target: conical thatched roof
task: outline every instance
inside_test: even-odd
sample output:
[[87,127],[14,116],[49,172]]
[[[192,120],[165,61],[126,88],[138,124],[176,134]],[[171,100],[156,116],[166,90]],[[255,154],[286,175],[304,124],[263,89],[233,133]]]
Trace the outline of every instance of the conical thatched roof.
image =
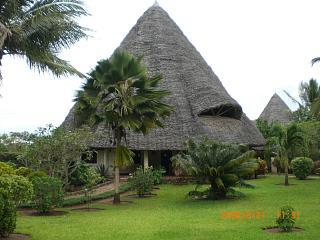
[[286,104],[280,97],[279,95],[275,93],[271,98],[267,105],[264,109],[259,118],[265,120],[269,123],[274,122],[278,122],[282,124],[287,124],[291,121],[291,117],[292,113],[290,109]]
[[[166,120],[165,128],[152,130],[147,136],[129,133],[127,137],[129,148],[144,150],[164,150],[168,149],[175,150],[183,149],[183,142],[189,138],[207,136],[218,141],[256,145],[264,145],[264,139],[253,123],[243,114],[241,106],[229,95],[215,74],[192,44],[188,40],[176,24],[160,6],[154,5],[146,11],[122,42],[119,48],[127,51],[136,56],[144,55],[144,62],[151,74],[160,73],[165,77],[161,84],[161,88],[169,90],[172,94],[164,100],[168,103],[175,106],[175,112]],[[94,129],[103,135],[92,146],[101,148],[113,147],[109,131],[103,124]],[[73,108],[63,124],[70,127],[75,123]]]

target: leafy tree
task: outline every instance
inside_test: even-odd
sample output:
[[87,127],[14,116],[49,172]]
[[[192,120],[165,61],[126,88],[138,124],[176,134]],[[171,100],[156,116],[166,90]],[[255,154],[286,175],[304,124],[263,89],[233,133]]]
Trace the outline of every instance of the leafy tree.
[[288,92],[284,92],[291,98],[293,102],[297,103],[300,107],[295,111],[293,113],[294,120],[301,122],[302,121],[315,120],[319,120],[320,118],[320,87],[318,83],[315,79],[310,79],[309,82],[301,82],[299,89],[299,93],[300,101],[291,96]]
[[174,167],[180,169],[197,178],[199,185],[209,183],[210,185],[209,191],[206,191],[207,197],[213,199],[225,198],[228,192],[232,192],[233,191],[232,187],[239,185],[245,185],[242,178],[252,175],[258,168],[257,158],[255,159],[255,151],[247,151],[243,152],[243,148],[238,145],[224,144],[206,139],[198,143],[192,140],[187,140],[187,149],[186,153],[181,153],[173,157],[172,162],[173,160]]
[[39,129],[37,137],[21,157],[28,160],[32,165],[34,169],[43,170],[50,176],[60,178],[63,182],[66,189],[69,185],[70,181],[70,177],[77,168],[82,165],[84,159],[81,158],[85,152],[88,158],[91,156],[91,152],[87,147],[88,142],[92,140],[94,136],[93,135],[88,128],[80,128],[73,131],[67,131],[62,128],[58,128],[54,129],[51,125],[47,127]]
[[[319,148],[320,150],[320,121],[306,121],[308,122],[304,122],[298,123],[298,126],[305,132],[306,138],[307,148],[308,152],[307,156],[315,160],[320,159],[320,153]],[[301,153],[296,155],[293,157],[300,156],[304,156]]]
[[4,134],[0,135],[0,160],[2,161],[11,162],[18,165],[28,166],[29,164],[21,159],[18,158],[19,154],[22,154],[26,149],[33,141],[35,137],[35,134],[30,133],[26,132],[12,132],[8,134]]
[[271,130],[271,137],[267,139],[267,146],[272,149],[277,155],[284,167],[285,173],[285,185],[288,186],[289,184],[288,179],[289,157],[293,155],[293,153],[297,147],[305,146],[305,134],[301,128],[295,123],[294,123],[285,128],[279,124],[274,125]]
[[256,120],[256,126],[264,137],[267,138],[269,137],[271,127],[266,120],[260,119],[260,118]]
[[79,17],[87,15],[87,13],[83,6],[83,1],[79,0],[11,0],[3,1],[0,1],[0,66],[3,56],[10,55],[14,55],[22,57],[26,60],[30,67],[38,69],[40,71],[49,71],[58,76],[69,74],[84,76],[66,61],[59,58],[58,55],[62,49],[68,48],[82,38],[86,37],[86,29],[78,24],[75,20]]
[[93,125],[102,123],[109,127],[113,135],[113,143],[115,147],[115,188],[114,203],[120,203],[119,186],[119,167],[128,165],[132,163],[134,153],[126,147],[126,137],[127,131],[132,131],[147,134],[150,129],[163,126],[162,120],[172,112],[172,107],[162,102],[162,99],[170,93],[167,91],[158,89],[159,82],[162,78],[160,74],[149,78],[146,66],[142,64],[142,57],[136,59],[131,54],[121,51],[116,51],[110,59],[106,60],[100,61],[94,70],[90,73],[90,77],[87,81],[82,90],[78,92],[76,101],[78,106],[77,113],[81,123],[85,122]]

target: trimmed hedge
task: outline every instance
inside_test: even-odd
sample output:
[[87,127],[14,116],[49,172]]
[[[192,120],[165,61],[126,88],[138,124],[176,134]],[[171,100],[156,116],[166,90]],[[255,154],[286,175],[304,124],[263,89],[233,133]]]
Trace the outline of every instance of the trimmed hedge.
[[[86,198],[83,196],[80,197],[67,199],[66,198],[63,202],[62,205],[64,207],[72,206],[80,204],[86,203]],[[112,197],[114,194],[114,190],[110,190],[112,191],[109,191],[101,193],[94,195],[91,197],[91,201],[100,200]],[[122,185],[120,185],[119,190],[120,193],[123,193],[129,190],[130,190],[130,184],[126,183]]]

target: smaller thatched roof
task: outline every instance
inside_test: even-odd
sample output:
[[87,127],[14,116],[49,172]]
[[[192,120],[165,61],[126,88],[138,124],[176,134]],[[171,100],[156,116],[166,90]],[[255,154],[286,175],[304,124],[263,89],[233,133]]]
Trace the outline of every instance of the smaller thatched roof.
[[267,105],[264,109],[259,118],[265,120],[269,123],[276,122],[278,122],[282,124],[287,124],[291,121],[292,115],[292,113],[290,109],[287,105],[281,98],[280,96],[275,93],[271,98]]

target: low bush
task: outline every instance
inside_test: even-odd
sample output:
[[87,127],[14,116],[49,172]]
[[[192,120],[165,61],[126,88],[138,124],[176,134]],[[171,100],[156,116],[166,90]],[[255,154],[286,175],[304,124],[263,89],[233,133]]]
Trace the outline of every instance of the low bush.
[[32,181],[34,189],[34,196],[32,200],[32,206],[37,212],[41,214],[45,214],[51,211],[55,207],[60,207],[63,202],[63,196],[62,183],[59,179],[52,177],[44,176],[46,177],[36,177],[32,178]]
[[16,227],[16,207],[13,202],[5,198],[1,195],[0,196],[0,239],[5,238],[9,236],[9,234],[13,233]]
[[47,175],[45,172],[41,171],[35,171],[31,172],[28,176],[28,179],[32,181],[33,178],[40,177],[46,177]]
[[154,183],[154,178],[153,174],[152,169],[149,168],[145,169],[141,168],[137,168],[137,169],[133,174],[131,178],[129,178],[129,183],[131,187],[131,189],[136,191],[136,192],[139,197],[143,197],[143,196],[151,193]]
[[97,168],[95,168],[96,172],[104,179],[107,180],[111,178],[109,172],[109,167],[107,167],[103,164],[101,164],[95,167]]
[[6,163],[2,162],[0,162],[0,175],[9,174],[15,174],[15,172],[14,168],[10,165]]
[[92,200],[92,195],[94,186],[96,186],[100,181],[101,183],[102,178],[99,173],[96,172],[95,169],[91,168],[90,167],[87,173],[87,177],[88,175],[87,181],[85,184],[85,202],[87,203],[87,207],[89,210]]
[[31,197],[33,192],[32,185],[27,179],[21,176],[11,175],[5,174],[0,176],[0,238],[6,237],[13,232],[16,226],[16,209],[18,205],[22,202],[28,201]]
[[264,160],[258,159],[258,164],[259,164],[258,168],[255,172],[256,175],[265,175],[268,171],[268,166],[266,161]]
[[93,169],[92,167],[88,165],[82,164],[71,174],[70,184],[74,186],[85,186],[89,181],[90,183],[90,176],[92,173],[91,169]]
[[160,169],[153,169],[152,172],[154,180],[154,185],[158,185],[162,183],[162,179],[163,175],[167,172],[162,168],[158,168]]
[[311,172],[313,168],[314,164],[312,159],[304,157],[300,157],[296,158],[291,161],[291,165],[293,170],[294,175],[299,179],[301,180],[306,179],[308,175],[310,175]]
[[19,168],[15,170],[15,174],[21,176],[25,177],[29,177],[29,175],[30,175],[34,172],[29,168],[23,167],[19,167]]
[[290,232],[294,226],[295,222],[296,222],[294,214],[294,209],[290,206],[283,206],[280,211],[276,220],[276,222],[279,228],[286,232]]

